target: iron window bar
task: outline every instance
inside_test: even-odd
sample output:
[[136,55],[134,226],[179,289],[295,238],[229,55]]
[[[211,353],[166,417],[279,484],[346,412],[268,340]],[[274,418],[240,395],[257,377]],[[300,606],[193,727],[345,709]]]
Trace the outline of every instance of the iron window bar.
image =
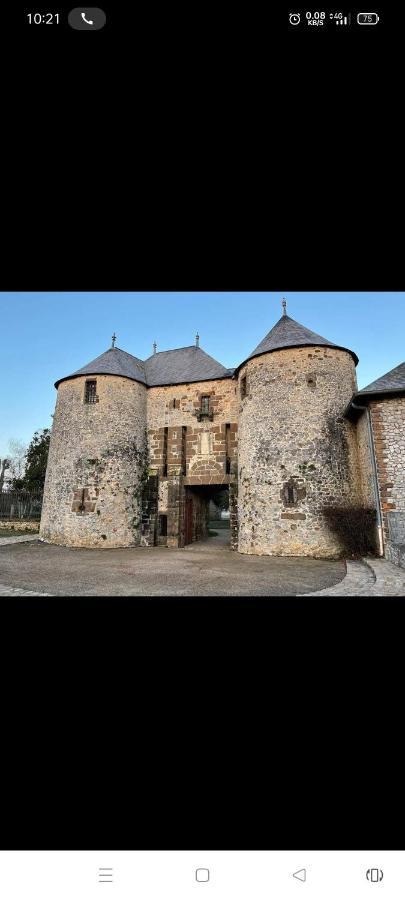
[[198,421],[200,421],[205,418],[207,418],[212,421],[213,419],[213,412],[211,408],[211,398],[207,395],[203,395],[200,400],[200,406],[198,410],[194,410],[193,414],[196,416]]
[[99,398],[96,392],[96,387],[97,381],[87,381],[85,389],[85,403],[95,403],[99,401]]

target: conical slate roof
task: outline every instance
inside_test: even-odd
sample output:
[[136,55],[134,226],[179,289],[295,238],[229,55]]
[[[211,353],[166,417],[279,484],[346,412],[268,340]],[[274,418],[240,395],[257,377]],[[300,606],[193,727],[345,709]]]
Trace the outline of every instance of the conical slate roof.
[[360,396],[365,394],[378,393],[389,393],[405,391],[405,361],[358,392],[356,396]]
[[56,389],[62,381],[67,380],[82,375],[94,375],[98,374],[119,375],[146,384],[145,366],[144,362],[124,351],[115,347],[108,350],[86,365],[72,374],[59,379],[55,384]]
[[[287,315],[283,315],[247,359],[251,359],[262,354],[272,352],[277,350],[302,346],[326,346],[337,349],[340,349],[350,353],[356,365],[358,362],[358,357],[353,351],[335,344],[308,329]],[[236,368],[238,369],[245,363],[242,363]]]
[[226,368],[199,347],[194,346],[156,353],[149,357],[145,362],[118,348],[111,348],[83,367],[72,374],[59,379],[55,384],[56,389],[61,381],[68,380],[83,375],[91,375],[104,374],[122,376],[140,382],[148,386],[160,386],[232,377],[233,370]]

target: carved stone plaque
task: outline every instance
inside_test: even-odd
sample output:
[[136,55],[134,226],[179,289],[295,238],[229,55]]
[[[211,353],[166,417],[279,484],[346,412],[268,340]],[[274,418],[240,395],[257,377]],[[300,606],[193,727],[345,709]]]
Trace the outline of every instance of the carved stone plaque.
[[158,513],[167,511],[168,501],[168,481],[161,481],[159,485],[158,498]]

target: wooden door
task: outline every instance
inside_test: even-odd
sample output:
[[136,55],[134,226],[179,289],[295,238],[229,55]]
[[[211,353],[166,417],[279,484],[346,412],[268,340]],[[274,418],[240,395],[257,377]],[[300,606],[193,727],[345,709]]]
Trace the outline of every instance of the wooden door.
[[192,542],[193,532],[193,512],[192,497],[186,497],[185,502],[185,544],[188,544]]

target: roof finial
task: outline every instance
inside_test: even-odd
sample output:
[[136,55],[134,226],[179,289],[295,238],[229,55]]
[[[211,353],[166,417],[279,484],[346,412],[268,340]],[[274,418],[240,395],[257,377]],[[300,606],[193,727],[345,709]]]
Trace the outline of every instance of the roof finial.
[[199,347],[199,337],[200,337],[198,333],[198,331],[195,337],[196,343],[196,347]]
[[116,338],[115,331],[112,336],[112,348],[115,348],[115,344]]
[[282,301],[283,312],[283,316],[285,316],[287,315],[286,310],[286,301],[284,297]]
[[155,340],[153,343],[153,354],[156,354],[157,350],[157,344]]

